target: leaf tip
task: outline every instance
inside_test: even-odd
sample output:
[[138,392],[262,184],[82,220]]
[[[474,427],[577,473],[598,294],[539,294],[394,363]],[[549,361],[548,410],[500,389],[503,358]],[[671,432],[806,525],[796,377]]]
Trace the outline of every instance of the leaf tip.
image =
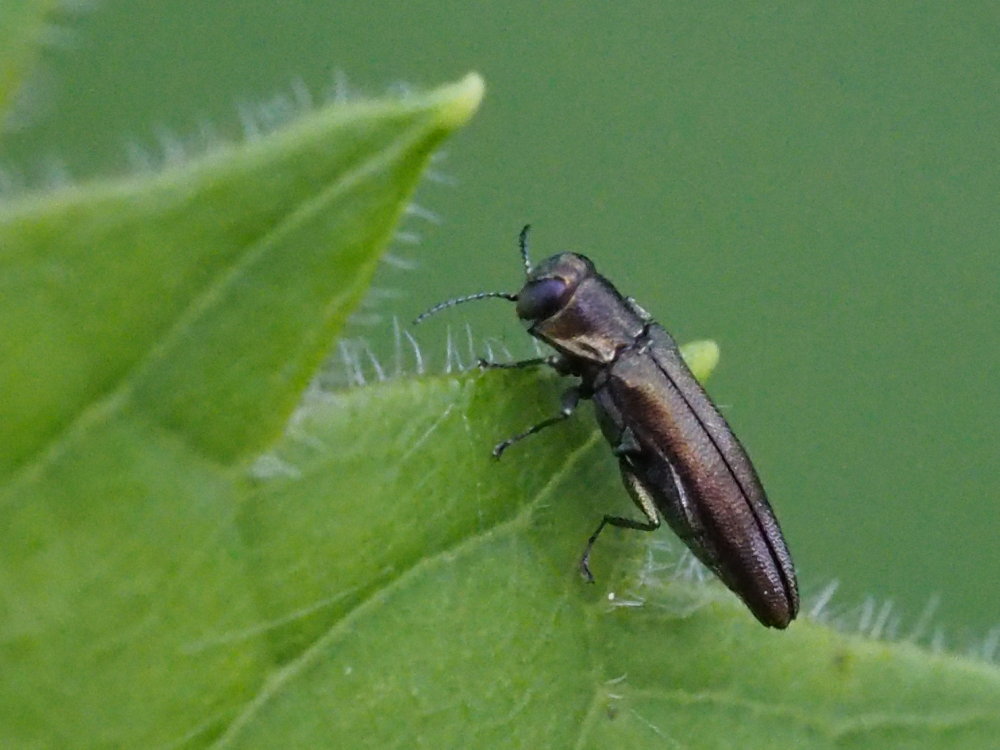
[[465,124],[477,110],[485,92],[485,83],[483,79],[478,73],[471,72],[458,82],[444,86],[438,90],[440,105],[439,113],[442,125],[450,129],[457,128]]

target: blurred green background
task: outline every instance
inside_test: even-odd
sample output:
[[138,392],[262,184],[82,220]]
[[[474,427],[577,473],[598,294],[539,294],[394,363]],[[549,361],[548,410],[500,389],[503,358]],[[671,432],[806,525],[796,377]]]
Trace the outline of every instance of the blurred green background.
[[[411,215],[402,228],[423,236],[417,245],[397,242],[392,255],[417,268],[384,267],[377,286],[388,290],[354,331],[391,352],[392,315],[407,319],[439,299],[483,289],[517,289],[521,272],[514,241],[521,224],[531,221],[535,258],[568,248],[584,252],[626,293],[634,296],[680,339],[716,338],[723,360],[709,387],[751,451],[782,521],[808,594],[839,578],[833,611],[858,622],[892,601],[905,635],[934,596],[941,600],[933,619],[956,649],[980,642],[1000,623],[1000,481],[997,470],[1000,406],[1000,7],[994,2],[878,4],[867,2],[503,2],[224,2],[117,0],[65,19],[30,90],[25,112],[0,148],[0,162],[32,185],[63,169],[76,179],[127,171],[136,145],[154,155],[171,151],[171,139],[197,144],[208,131],[239,138],[241,107],[268,103],[277,111],[308,89],[317,102],[330,90],[369,95],[449,81],[475,69],[488,80],[486,105],[436,168],[447,179],[425,184],[417,200],[441,218],[440,224]],[[477,337],[500,336],[516,354],[529,350],[511,309],[486,301],[432,322],[416,333],[439,368],[447,325],[458,331],[469,320]]]

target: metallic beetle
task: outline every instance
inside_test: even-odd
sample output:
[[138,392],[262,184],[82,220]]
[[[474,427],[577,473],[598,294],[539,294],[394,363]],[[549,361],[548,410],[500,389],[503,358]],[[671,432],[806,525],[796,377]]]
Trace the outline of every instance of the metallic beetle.
[[526,225],[519,238],[527,279],[519,293],[485,292],[444,302],[421,315],[417,321],[455,304],[495,296],[516,302],[517,315],[526,323],[528,332],[554,349],[554,356],[495,366],[518,367],[545,364],[581,380],[563,395],[561,413],[495,446],[496,457],[513,443],[570,416],[581,399],[592,399],[601,430],[618,459],[623,483],[646,520],[606,515],[588,542],[580,563],[582,575],[593,581],[588,565],[591,548],[606,525],[651,531],[659,527],[661,515],[692,552],[740,597],[763,625],[784,629],[797,615],[799,603],[796,575],[784,538],[751,461],[730,427],[687,367],[673,338],[631,299],[622,296],[585,256],[566,251],[532,266],[528,257]]

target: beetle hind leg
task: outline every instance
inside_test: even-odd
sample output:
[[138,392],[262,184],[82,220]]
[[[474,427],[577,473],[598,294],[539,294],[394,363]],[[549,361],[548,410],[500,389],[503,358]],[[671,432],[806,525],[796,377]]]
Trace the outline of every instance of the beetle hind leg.
[[652,495],[635,474],[630,463],[624,456],[619,459],[619,466],[625,486],[636,505],[642,512],[647,520],[643,521],[617,516],[605,515],[596,530],[589,538],[584,552],[579,563],[581,574],[588,582],[593,583],[594,579],[589,567],[589,559],[592,548],[603,529],[608,525],[643,531],[654,531],[660,526],[660,520],[655,501]]

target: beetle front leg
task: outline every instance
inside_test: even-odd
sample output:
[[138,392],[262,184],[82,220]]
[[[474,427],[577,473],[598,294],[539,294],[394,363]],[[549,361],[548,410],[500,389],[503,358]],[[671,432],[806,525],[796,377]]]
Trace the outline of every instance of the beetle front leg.
[[521,369],[538,366],[547,366],[556,367],[555,361],[559,355],[552,355],[550,356],[533,358],[529,359],[506,363],[490,361],[480,357],[477,361],[477,366],[482,369]]
[[483,358],[477,359],[477,366],[482,369],[522,369],[539,366],[549,366],[559,373],[564,375],[570,373],[569,365],[565,358],[559,354],[554,354],[548,356],[533,358],[507,363],[490,361]]
[[561,400],[561,408],[558,414],[535,425],[523,432],[501,442],[495,446],[492,453],[495,458],[499,459],[505,450],[513,444],[550,426],[568,419],[576,409],[583,394],[582,389],[578,386],[574,386],[563,393]]

